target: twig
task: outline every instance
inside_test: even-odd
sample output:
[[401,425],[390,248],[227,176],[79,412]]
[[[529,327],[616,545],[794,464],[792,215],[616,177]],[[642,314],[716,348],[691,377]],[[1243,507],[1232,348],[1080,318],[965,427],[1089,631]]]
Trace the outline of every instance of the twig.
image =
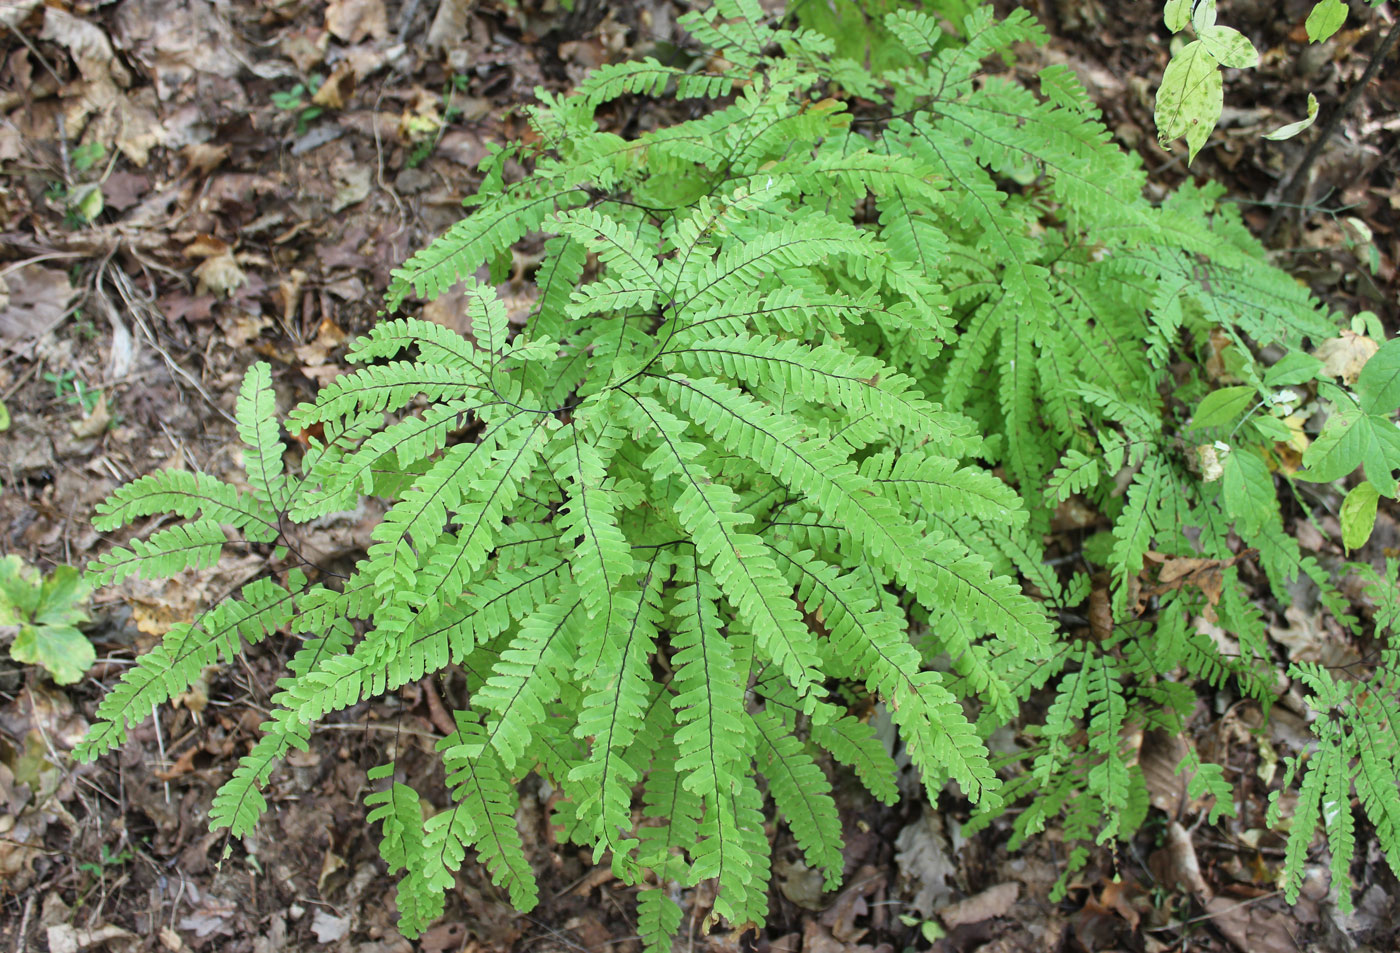
[[[159,713],[155,705],[152,705],[152,720],[156,736],[161,768],[165,769],[170,766],[166,755],[164,741],[159,719]],[[169,783],[167,779],[164,783],[165,804],[170,804],[170,788]]]
[[1367,86],[1378,74],[1400,37],[1400,18],[1397,18],[1384,38],[1361,78],[1348,92],[1340,105],[1330,113],[1326,122],[1280,193],[1280,203],[1276,205],[1262,236],[1264,242],[1268,243],[1281,223],[1285,210],[1290,204],[1297,205],[1310,170],[1344,118],[1348,115]]
[[26,899],[19,928],[16,936],[15,953],[23,953],[27,949],[26,939],[37,891],[30,891]]

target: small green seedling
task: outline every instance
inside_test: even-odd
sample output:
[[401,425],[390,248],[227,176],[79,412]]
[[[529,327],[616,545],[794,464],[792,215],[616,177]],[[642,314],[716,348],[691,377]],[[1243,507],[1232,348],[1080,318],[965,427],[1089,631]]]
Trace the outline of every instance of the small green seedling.
[[42,665],[59,685],[78,681],[95,660],[95,652],[91,643],[76,627],[89,619],[83,607],[91,591],[76,568],[60,565],[45,577],[16,554],[0,559],[0,627],[18,626],[18,630],[10,649],[11,658],[21,663]]
[[304,134],[312,121],[324,112],[323,106],[309,104],[309,99],[318,92],[324,80],[319,74],[312,74],[305,83],[297,83],[291,90],[272,93],[270,98],[273,105],[282,111],[297,112],[297,135]]
[[46,372],[42,375],[43,380],[54,384],[54,398],[61,399],[73,406],[81,407],[85,414],[91,414],[101,397],[101,390],[88,385],[72,371],[68,370],[60,373]]
[[85,862],[79,865],[78,869],[82,871],[87,872],[100,879],[104,874],[105,868],[123,865],[134,858],[134,853],[128,848],[115,853],[104,843],[100,848],[100,863],[91,861]]

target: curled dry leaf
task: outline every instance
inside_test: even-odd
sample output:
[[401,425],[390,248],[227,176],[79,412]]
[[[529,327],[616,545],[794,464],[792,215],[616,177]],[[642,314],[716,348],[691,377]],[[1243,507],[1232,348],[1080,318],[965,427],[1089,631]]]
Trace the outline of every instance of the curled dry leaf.
[[341,61],[334,69],[330,75],[312,97],[312,103],[333,110],[342,109],[353,94],[356,83],[355,68],[347,61]]

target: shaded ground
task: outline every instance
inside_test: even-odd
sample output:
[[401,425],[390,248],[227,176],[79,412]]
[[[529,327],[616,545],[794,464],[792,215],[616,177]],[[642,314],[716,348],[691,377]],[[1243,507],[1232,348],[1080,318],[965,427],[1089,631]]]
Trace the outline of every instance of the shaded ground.
[[[538,85],[564,90],[594,64],[640,54],[671,36],[681,4],[665,0],[633,5],[444,2],[131,0],[64,7],[23,0],[0,5],[0,175],[0,396],[12,419],[0,439],[0,547],[37,565],[82,564],[110,543],[90,528],[91,507],[121,481],[171,464],[223,473],[238,462],[229,414],[244,367],[259,357],[273,361],[281,406],[305,399],[338,370],[343,341],[371,326],[390,268],[456,218],[488,145],[523,133],[511,110]],[[325,950],[637,950],[632,895],[547,829],[548,791],[526,781],[520,815],[543,891],[539,909],[520,918],[470,863],[440,927],[413,945],[394,932],[390,885],[363,820],[364,775],[395,731],[401,748],[429,753],[457,685],[426,683],[343,713],[271,783],[272,809],[259,833],[231,846],[204,827],[209,798],[253,740],[283,658],[275,639],[221,670],[134,733],[122,754],[77,770],[67,758],[103,688],[174,623],[253,574],[262,562],[254,557],[205,575],[104,593],[92,610],[99,663],[80,684],[61,689],[7,660],[0,661],[0,940],[8,949]],[[1393,881],[1374,855],[1361,861],[1376,877],[1350,920],[1335,916],[1320,875],[1290,911],[1270,886],[1281,850],[1261,820],[1276,758],[1300,747],[1306,726],[1285,700],[1264,736],[1254,706],[1205,697],[1193,729],[1201,755],[1231,768],[1241,790],[1239,821],[1199,830],[1173,774],[1179,739],[1147,738],[1140,755],[1161,814],[1130,849],[1098,857],[1063,904],[1045,899],[1063,853],[1053,834],[1009,857],[1002,827],[965,841],[955,801],[925,815],[914,797],[892,811],[843,789],[848,886],[835,897],[819,895],[790,842],[779,840],[771,927],[746,949],[819,952],[927,948],[918,924],[938,912],[953,929],[940,951],[1293,949],[1396,948]],[[1371,309],[1397,329],[1399,71],[1391,69],[1366,95],[1318,166],[1306,199],[1275,236],[1282,260],[1343,312]],[[1307,50],[1297,31],[1309,4],[1235,2],[1223,16],[1266,51],[1260,70],[1228,73],[1226,122],[1190,173],[1220,177],[1244,200],[1271,201],[1308,142],[1262,143],[1258,134],[1302,115],[1308,90],[1333,106],[1364,68],[1381,26],[1359,18],[1323,49]],[[1184,179],[1184,149],[1162,152],[1152,131],[1152,93],[1168,54],[1156,4],[1041,0],[1055,40],[1016,68],[1066,60],[1080,72],[1123,144],[1139,150],[1162,189]],[[309,542],[323,565],[359,550],[378,514],[367,510],[322,528]],[[1274,629],[1283,652],[1299,653],[1339,640],[1305,610],[1291,610]],[[685,948],[740,949],[738,937],[698,933],[708,898],[690,892]],[[1394,521],[1383,512],[1372,555],[1399,544]],[[1304,547],[1335,559],[1321,538],[1299,524]],[[1268,227],[1270,206],[1249,211],[1256,230]],[[450,299],[429,315],[453,323]]]

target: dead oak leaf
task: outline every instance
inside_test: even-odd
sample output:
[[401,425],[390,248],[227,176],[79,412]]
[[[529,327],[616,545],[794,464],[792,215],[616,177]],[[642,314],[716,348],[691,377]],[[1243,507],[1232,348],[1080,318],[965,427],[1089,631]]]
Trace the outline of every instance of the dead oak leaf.
[[369,37],[384,41],[388,35],[387,13],[383,0],[329,0],[325,15],[326,29],[337,38],[348,44],[357,44]]

